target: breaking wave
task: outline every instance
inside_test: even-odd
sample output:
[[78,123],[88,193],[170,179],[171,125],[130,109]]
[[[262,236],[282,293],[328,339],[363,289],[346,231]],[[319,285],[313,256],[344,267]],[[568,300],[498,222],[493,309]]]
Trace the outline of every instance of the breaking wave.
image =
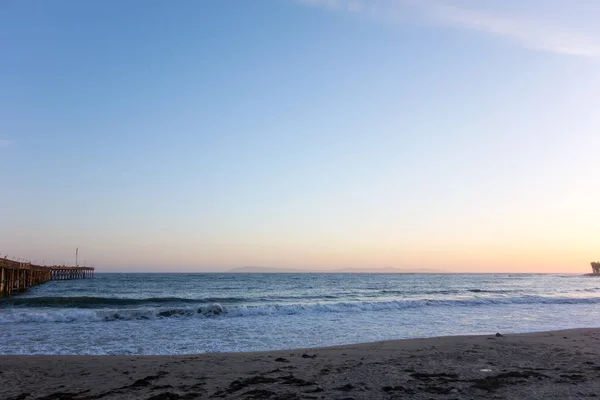
[[[327,301],[338,299],[345,296],[355,295],[369,297],[377,297],[381,295],[406,295],[407,291],[397,290],[382,290],[372,293],[350,292],[338,293],[337,295],[297,296],[284,295],[271,298],[218,297],[211,297],[196,299],[191,298],[169,297],[135,298],[117,298],[84,296],[64,297],[60,296],[54,297],[12,297],[0,299],[0,309],[7,307],[29,307],[52,308],[119,308],[135,306],[139,307],[146,306],[191,305],[198,305],[220,303],[229,305],[252,301],[269,302],[284,301],[323,300]],[[423,291],[417,294],[424,295],[450,295],[471,293],[502,294],[514,293],[514,290],[457,289],[459,290],[441,290]]]
[[[410,309],[426,307],[477,307],[489,305],[513,305],[558,304],[600,304],[600,297],[558,297],[524,296],[511,298],[507,297],[442,300],[436,299],[380,301],[367,301],[287,304],[233,305],[224,306],[219,303],[206,304],[199,307],[190,305],[178,307],[165,307],[166,299],[149,301],[141,301],[127,305],[143,305],[147,307],[108,309],[73,308],[53,309],[30,309],[17,307],[4,309],[0,314],[0,324],[6,323],[49,322],[104,322],[135,320],[180,318],[218,318],[300,314],[315,313],[352,313]],[[158,303],[160,307],[149,307],[149,303]],[[182,299],[176,299],[180,304]],[[121,299],[129,301],[133,299]]]

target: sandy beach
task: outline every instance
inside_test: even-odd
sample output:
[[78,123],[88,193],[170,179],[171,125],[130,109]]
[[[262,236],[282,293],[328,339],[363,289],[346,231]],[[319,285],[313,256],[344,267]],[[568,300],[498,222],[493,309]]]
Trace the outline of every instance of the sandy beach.
[[0,397],[4,399],[154,399],[197,399],[208,398],[243,399],[404,399],[576,399],[596,397],[600,391],[600,329],[578,329],[537,333],[478,336],[461,336],[390,341],[326,348],[250,353],[223,353],[179,356],[0,356]]

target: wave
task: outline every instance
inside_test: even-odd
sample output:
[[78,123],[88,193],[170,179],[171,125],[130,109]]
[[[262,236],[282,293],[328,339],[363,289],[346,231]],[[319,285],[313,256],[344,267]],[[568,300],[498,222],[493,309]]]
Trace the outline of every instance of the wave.
[[251,299],[236,297],[222,297],[224,298],[213,297],[198,299],[171,297],[144,298],[140,299],[130,298],[116,298],[98,297],[83,296],[79,297],[17,297],[4,299],[0,300],[0,306],[27,307],[77,308],[92,308],[113,307],[132,306],[155,305],[178,304],[201,304],[224,303],[239,303],[248,301]]
[[385,289],[378,292],[380,294],[387,294],[385,295],[394,294],[403,295],[407,294],[416,295],[440,295],[463,294],[468,292],[473,293],[486,293],[505,294],[519,292],[515,289],[511,290],[497,289],[498,290],[489,289],[479,289],[476,288],[472,289],[448,289],[428,290],[416,292],[396,290],[391,290]]
[[516,291],[504,290],[460,289],[454,290],[434,290],[418,292],[413,292],[394,290],[383,290],[373,293],[358,293],[345,292],[334,295],[301,296],[277,296],[270,298],[219,297],[211,297],[196,299],[173,297],[127,298],[94,297],[90,296],[52,297],[15,297],[0,299],[0,308],[5,307],[74,308],[108,308],[134,306],[185,305],[222,303],[227,304],[235,304],[247,302],[308,301],[317,301],[321,300],[328,301],[347,297],[354,295],[368,297],[378,297],[382,295],[445,295],[460,294],[468,292],[475,293],[488,293],[503,294],[512,293]]
[[600,304],[600,297],[577,298],[567,297],[554,297],[524,296],[512,298],[487,298],[442,300],[424,299],[420,300],[366,301],[328,303],[239,305],[224,306],[218,303],[209,304],[198,307],[189,306],[185,307],[143,307],[132,309],[108,309],[92,310],[88,309],[32,310],[16,308],[7,309],[0,313],[0,323],[57,322],[77,322],[81,321],[96,322],[181,318],[216,318],[303,314],[316,313],[346,313],[369,312],[409,309],[428,307],[474,307],[494,305],[509,305],[594,304]]
[[512,293],[516,291],[517,290],[494,290],[476,289],[467,289],[467,291],[474,293]]

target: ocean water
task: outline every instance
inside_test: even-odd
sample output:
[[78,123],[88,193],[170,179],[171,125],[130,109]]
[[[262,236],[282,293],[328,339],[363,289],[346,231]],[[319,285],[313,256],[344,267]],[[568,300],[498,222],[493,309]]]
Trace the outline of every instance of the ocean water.
[[185,354],[210,352],[253,351],[328,346],[393,339],[449,335],[511,333],[600,326],[600,278],[571,275],[489,274],[454,274],[450,275],[402,274],[96,274],[96,279],[48,282],[22,294],[0,300],[0,354]]

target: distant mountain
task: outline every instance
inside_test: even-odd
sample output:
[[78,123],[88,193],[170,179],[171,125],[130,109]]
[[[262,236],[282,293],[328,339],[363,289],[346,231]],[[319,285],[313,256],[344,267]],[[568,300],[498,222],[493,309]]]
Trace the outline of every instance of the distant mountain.
[[371,268],[346,268],[325,270],[307,269],[295,269],[287,268],[269,267],[248,266],[244,267],[238,267],[225,271],[228,273],[446,273],[446,271],[442,270],[427,268],[421,268],[403,269],[391,267]]

